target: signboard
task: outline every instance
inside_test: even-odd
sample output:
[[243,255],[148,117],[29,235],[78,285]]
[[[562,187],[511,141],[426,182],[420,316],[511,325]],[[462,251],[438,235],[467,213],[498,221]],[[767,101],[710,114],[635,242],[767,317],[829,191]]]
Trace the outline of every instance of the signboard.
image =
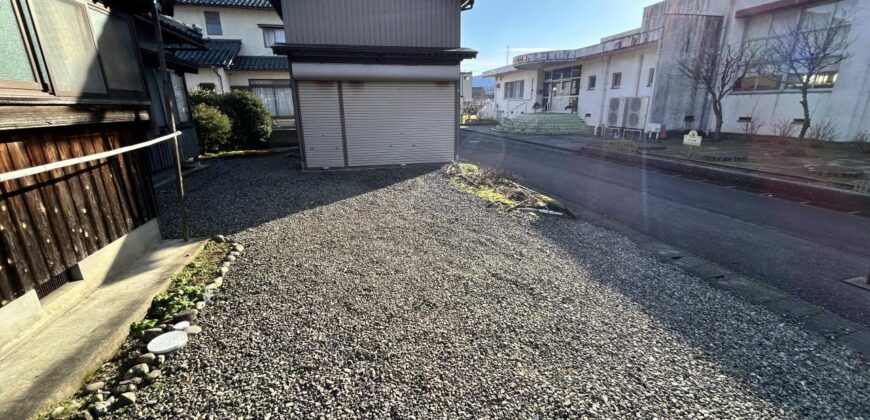
[[702,137],[698,135],[697,131],[693,130],[683,137],[683,145],[696,146],[701,146],[702,141]]

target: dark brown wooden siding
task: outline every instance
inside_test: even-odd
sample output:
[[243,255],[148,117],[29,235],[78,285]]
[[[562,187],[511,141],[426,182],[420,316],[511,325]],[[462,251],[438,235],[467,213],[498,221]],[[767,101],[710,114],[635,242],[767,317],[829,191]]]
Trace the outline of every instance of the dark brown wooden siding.
[[[139,150],[107,159],[73,166],[15,180],[0,183],[0,295],[0,303],[8,302],[59,275],[89,255],[155,217],[156,209],[145,150]],[[0,173],[109,150],[143,141],[148,130],[148,123],[134,122],[0,132]]]

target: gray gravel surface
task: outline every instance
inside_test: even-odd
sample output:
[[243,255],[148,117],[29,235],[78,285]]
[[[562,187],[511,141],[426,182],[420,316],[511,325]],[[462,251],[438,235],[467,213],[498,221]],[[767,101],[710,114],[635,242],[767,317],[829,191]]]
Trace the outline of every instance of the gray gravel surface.
[[[438,173],[417,169],[358,172],[307,173],[291,170],[291,162],[282,157],[226,161],[191,177],[189,182],[194,233],[226,233],[247,247],[228,274],[216,301],[199,320],[204,331],[164,364],[162,385],[141,391],[136,405],[115,417],[189,418],[272,417],[464,417],[747,418],[870,418],[870,369],[845,350],[809,334],[771,314],[659,262],[622,236],[583,222],[551,218],[537,220],[487,208],[475,198],[455,190]],[[171,197],[172,190],[163,189],[160,198]]]

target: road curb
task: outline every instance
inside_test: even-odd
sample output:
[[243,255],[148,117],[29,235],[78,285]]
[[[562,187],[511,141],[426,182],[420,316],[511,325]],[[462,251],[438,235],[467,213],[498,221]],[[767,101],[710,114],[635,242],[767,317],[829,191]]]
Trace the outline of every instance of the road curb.
[[865,214],[870,214],[870,196],[836,188],[806,182],[785,176],[745,171],[680,159],[655,156],[644,154],[628,154],[605,150],[597,147],[582,145],[575,148],[568,148],[534,142],[513,137],[498,135],[482,132],[467,130],[468,132],[505,140],[556,150],[570,152],[599,159],[621,162],[647,168],[652,168],[709,180],[724,184],[737,186],[772,194],[777,197],[800,202],[810,202],[823,207],[846,211],[859,211]]

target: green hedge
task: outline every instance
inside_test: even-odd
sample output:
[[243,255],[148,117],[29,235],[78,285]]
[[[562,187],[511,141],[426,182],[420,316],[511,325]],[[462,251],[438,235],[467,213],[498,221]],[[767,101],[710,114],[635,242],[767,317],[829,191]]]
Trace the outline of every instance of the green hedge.
[[193,117],[196,127],[200,150],[205,153],[211,153],[223,150],[228,146],[230,138],[232,134],[232,124],[230,118],[216,107],[208,105],[205,103],[199,103],[193,107]]
[[272,126],[271,116],[263,102],[250,91],[236,90],[222,94],[210,91],[196,90],[190,94],[191,101],[195,106],[202,104],[217,108],[231,120],[231,134],[229,140],[222,150],[255,149],[265,147],[267,138],[271,136]]

